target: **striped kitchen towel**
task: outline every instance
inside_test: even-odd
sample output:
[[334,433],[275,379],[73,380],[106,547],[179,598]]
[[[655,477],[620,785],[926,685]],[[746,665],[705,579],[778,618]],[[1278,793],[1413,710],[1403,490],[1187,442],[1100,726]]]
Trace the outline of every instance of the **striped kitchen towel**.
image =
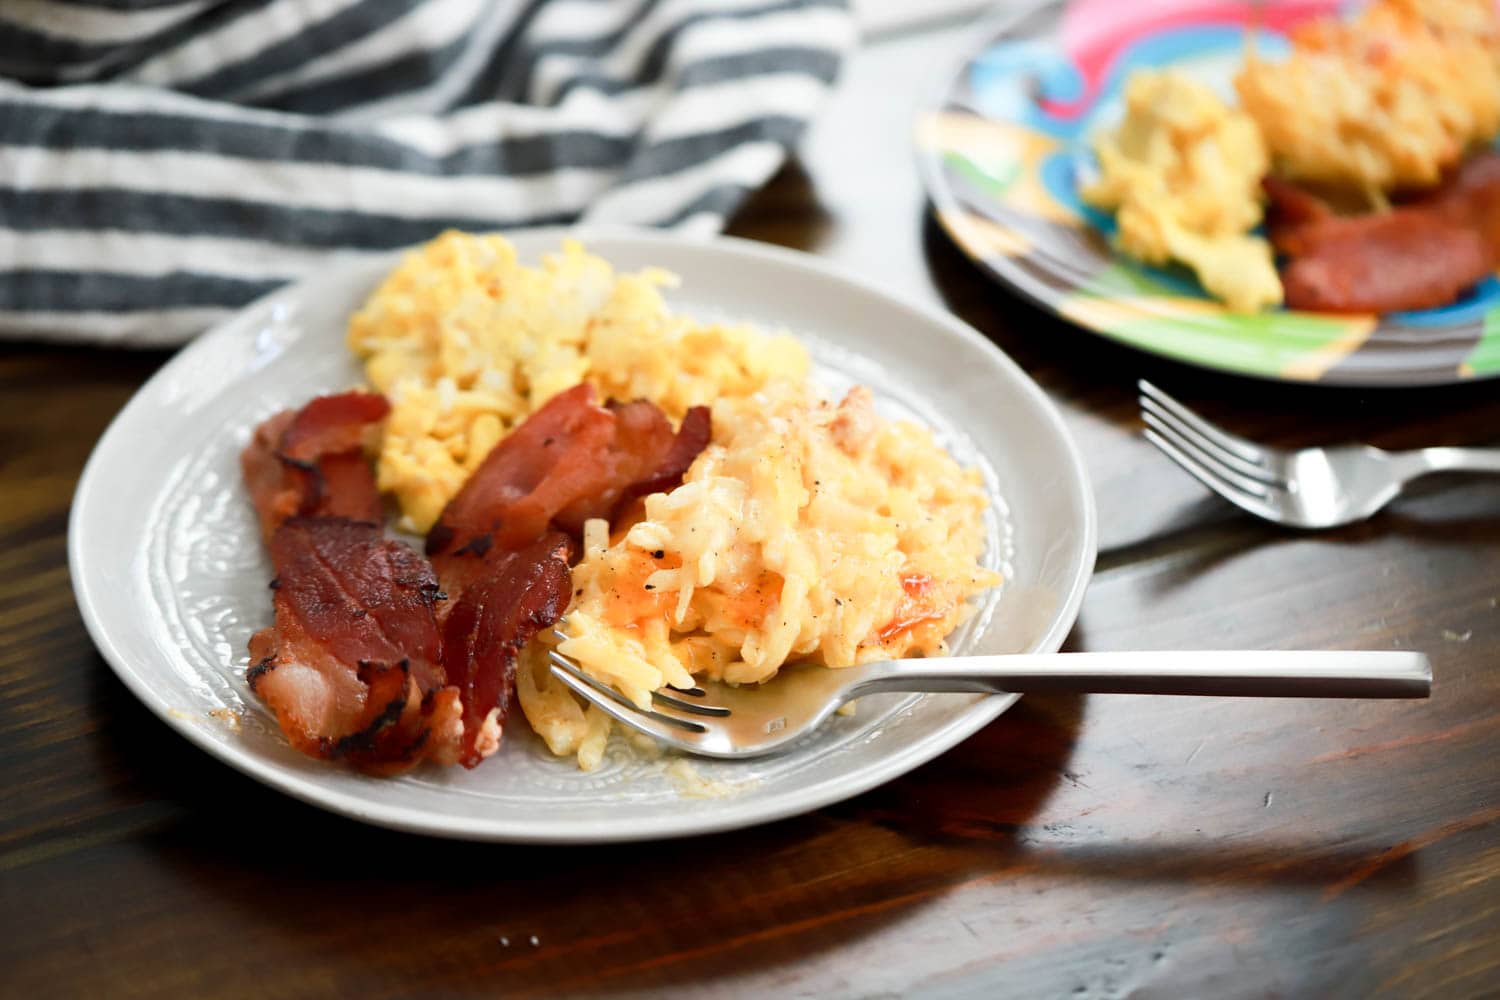
[[177,344],[277,285],[324,267],[336,256],[381,251],[426,239],[447,227],[490,230],[575,220],[717,231],[741,200],[774,172],[824,96],[855,33],[843,4],[832,0],[3,0],[0,4],[0,335],[142,345]]

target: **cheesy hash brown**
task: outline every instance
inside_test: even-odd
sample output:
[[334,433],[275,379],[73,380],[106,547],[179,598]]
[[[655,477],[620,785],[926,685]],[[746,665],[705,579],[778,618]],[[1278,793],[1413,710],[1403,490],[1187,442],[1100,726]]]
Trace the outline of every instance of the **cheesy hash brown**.
[[[855,388],[841,401],[827,400],[807,378],[809,358],[797,341],[736,326],[704,325],[669,312],[659,290],[676,280],[659,270],[623,275],[573,241],[536,268],[524,267],[503,237],[448,233],[407,256],[351,321],[348,342],[392,407],[379,451],[378,484],[398,501],[407,530],[426,531],[497,441],[550,398],[581,381],[595,385],[601,398],[650,400],[675,422],[693,405],[711,404],[712,438],[675,489],[648,495],[613,519],[586,521],[561,651],[644,707],[662,686],[692,687],[694,676],[745,684],[769,680],[785,662],[805,660],[836,668],[883,658],[946,653],[945,637],[969,614],[969,598],[1001,581],[983,566],[987,497],[977,472],[963,469],[923,428],[880,416],[867,389]],[[553,752],[590,769],[603,757],[611,721],[551,678],[545,657],[550,629],[523,650],[515,691],[524,715]]]

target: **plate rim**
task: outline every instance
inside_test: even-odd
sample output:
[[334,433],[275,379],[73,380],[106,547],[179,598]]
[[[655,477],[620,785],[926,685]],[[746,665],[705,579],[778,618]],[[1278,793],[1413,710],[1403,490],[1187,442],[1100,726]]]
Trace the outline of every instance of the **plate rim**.
[[[952,245],[990,280],[1073,329],[1148,356],[1198,370],[1277,385],[1318,386],[1334,389],[1383,390],[1395,391],[1466,385],[1500,378],[1500,369],[1466,376],[1460,373],[1461,364],[1415,376],[1409,368],[1398,381],[1367,373],[1342,371],[1330,378],[1327,372],[1315,379],[1298,378],[1270,372],[1241,369],[1199,357],[1174,354],[1136,343],[1100,327],[1071,318],[1059,309],[1059,296],[1037,293],[1011,277],[1010,270],[988,256],[972,252],[963,236],[950,223],[951,216],[963,210],[950,186],[943,181],[939,157],[915,138],[911,148],[932,216]],[[962,74],[986,48],[999,41],[1023,20],[1049,7],[1066,8],[1073,0],[1032,0],[980,17],[971,23],[931,73],[912,119],[910,135],[919,136],[925,119],[943,109],[947,98]]]
[[[397,260],[413,246],[338,264],[320,274],[285,285],[243,306],[182,347],[141,385],[110,421],[89,454],[74,491],[68,521],[68,566],[75,598],[86,629],[102,658],[135,698],[172,729],[212,757],[271,788],[326,811],[380,827],[443,838],[491,842],[570,844],[643,841],[714,833],[772,822],[848,799],[895,778],[952,749],[1013,705],[1020,695],[995,695],[972,703],[922,741],[898,749],[840,783],[826,782],[769,802],[725,800],[721,808],[683,823],[668,810],[649,818],[573,830],[528,831],[494,818],[457,817],[389,803],[373,804],[226,743],[212,739],[205,730],[177,712],[134,668],[112,637],[82,543],[87,515],[98,500],[101,456],[115,448],[130,414],[146,404],[143,397],[175,366],[241,334],[236,330],[247,313],[274,308],[340,273],[366,268],[379,259]],[[1064,445],[1060,461],[1077,485],[1083,516],[1079,559],[1048,631],[1032,645],[1032,652],[1056,652],[1076,622],[1097,558],[1097,503],[1081,452],[1055,404],[1019,364],[968,324],[938,307],[918,303],[867,282],[826,259],[797,250],[732,236],[693,237],[627,226],[580,225],[536,227],[499,231],[509,239],[605,241],[620,240],[714,248],[731,256],[749,256],[816,274],[822,281],[886,300],[991,354],[994,361],[1008,371]]]

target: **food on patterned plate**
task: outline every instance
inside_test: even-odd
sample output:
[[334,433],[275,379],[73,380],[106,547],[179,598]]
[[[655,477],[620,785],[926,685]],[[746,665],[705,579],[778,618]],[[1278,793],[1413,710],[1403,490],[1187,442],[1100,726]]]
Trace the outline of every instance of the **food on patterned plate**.
[[[320,398],[261,424],[241,460],[275,568],[274,624],[254,637],[248,678],[293,745],[314,756],[345,759],[369,773],[396,773],[424,761],[473,767],[498,749],[513,695],[549,748],[587,768],[597,765],[609,734],[609,718],[553,681],[544,664],[553,626],[572,603],[561,648],[595,676],[644,704],[655,689],[705,676],[741,684],[767,681],[790,659],[840,667],[879,658],[946,653],[945,637],[969,614],[968,599],[1001,581],[983,566],[985,491],[921,428],[881,416],[863,387],[834,404],[807,380],[808,357],[797,342],[739,327],[705,326],[667,312],[658,290],[667,274],[619,275],[574,243],[536,269],[521,267],[504,239],[448,234],[407,257],[351,322],[350,340],[372,382],[391,397],[359,392]],[[401,527],[426,527],[425,554],[382,534],[383,507],[365,451],[380,454],[380,484],[402,507]]]
[[1126,115],[1119,128],[1096,138],[1099,177],[1079,190],[1087,203],[1117,213],[1119,248],[1131,256],[1158,266],[1175,260],[1193,268],[1204,288],[1234,311],[1253,312],[1282,302],[1282,289],[1266,239],[1249,234],[1262,217],[1260,183],[1269,161],[1259,132],[1250,117],[1226,105],[1211,89],[1178,72],[1137,71],[1126,84]]
[[[1117,211],[1120,250],[1150,264],[1176,259],[1194,268],[1204,288],[1234,311],[1256,311],[1284,300],[1290,308],[1327,312],[1393,312],[1446,306],[1500,265],[1500,177],[1490,154],[1474,152],[1500,132],[1500,22],[1493,0],[1378,0],[1352,19],[1320,18],[1294,29],[1290,57],[1271,63],[1251,50],[1236,82],[1242,110],[1227,108],[1210,90],[1175,73],[1135,71],[1126,84],[1127,116],[1119,129],[1096,140],[1101,178],[1079,190],[1086,202]],[[1246,231],[1259,221],[1261,186],[1272,202],[1268,231],[1281,262],[1278,282],[1266,241]]]
[[1291,57],[1273,62],[1260,59],[1252,52],[1235,82],[1243,108],[1255,120],[1270,149],[1275,172],[1290,180],[1348,189],[1365,194],[1368,204],[1383,204],[1383,194],[1396,189],[1434,186],[1470,149],[1489,142],[1500,129],[1500,29],[1493,0],[1378,0],[1350,19],[1320,18],[1293,30]]
[[1391,211],[1340,217],[1324,200],[1285,181],[1267,177],[1266,186],[1272,205],[1267,227],[1273,243],[1287,259],[1283,272],[1288,306],[1309,310],[1390,312],[1443,306],[1500,266],[1500,154],[1490,152],[1471,158],[1439,189]]

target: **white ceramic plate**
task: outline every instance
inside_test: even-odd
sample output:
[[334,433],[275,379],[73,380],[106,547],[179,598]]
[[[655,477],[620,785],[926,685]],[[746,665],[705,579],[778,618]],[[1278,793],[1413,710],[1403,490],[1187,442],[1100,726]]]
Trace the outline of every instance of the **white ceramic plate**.
[[[662,759],[647,759],[616,737],[604,764],[591,774],[550,757],[516,714],[499,755],[472,771],[428,769],[392,780],[366,777],[292,751],[244,681],[247,638],[270,620],[269,569],[236,460],[254,425],[273,412],[358,382],[361,373],[344,348],[345,321],[398,258],[393,254],[346,267],[264,298],[182,351],[140,390],[105,433],[85,469],[72,509],[69,544],[72,578],[84,620],[103,655],[131,691],[170,726],[224,762],[304,801],[374,824],[445,837],[533,842],[604,842],[720,831],[785,817],[853,796],[916,767],[971,735],[1011,704],[1015,696],[885,696],[863,700],[853,718],[839,718],[784,756],[751,762],[691,762],[700,777],[732,788],[729,797],[692,797]],[[986,560],[1008,578],[955,638],[955,651],[1055,651],[1074,622],[1095,558],[1095,513],[1082,462],[1054,408],[1018,367],[977,333],[947,314],[906,304],[839,274],[808,255],[737,240],[689,241],[662,233],[572,231],[622,270],[661,265],[684,279],[670,302],[683,312],[793,330],[811,348],[821,380],[837,391],[856,380],[872,386],[882,410],[926,421],[961,462],[982,468],[995,497]],[[535,261],[570,233],[557,229],[513,234],[523,259]]]

